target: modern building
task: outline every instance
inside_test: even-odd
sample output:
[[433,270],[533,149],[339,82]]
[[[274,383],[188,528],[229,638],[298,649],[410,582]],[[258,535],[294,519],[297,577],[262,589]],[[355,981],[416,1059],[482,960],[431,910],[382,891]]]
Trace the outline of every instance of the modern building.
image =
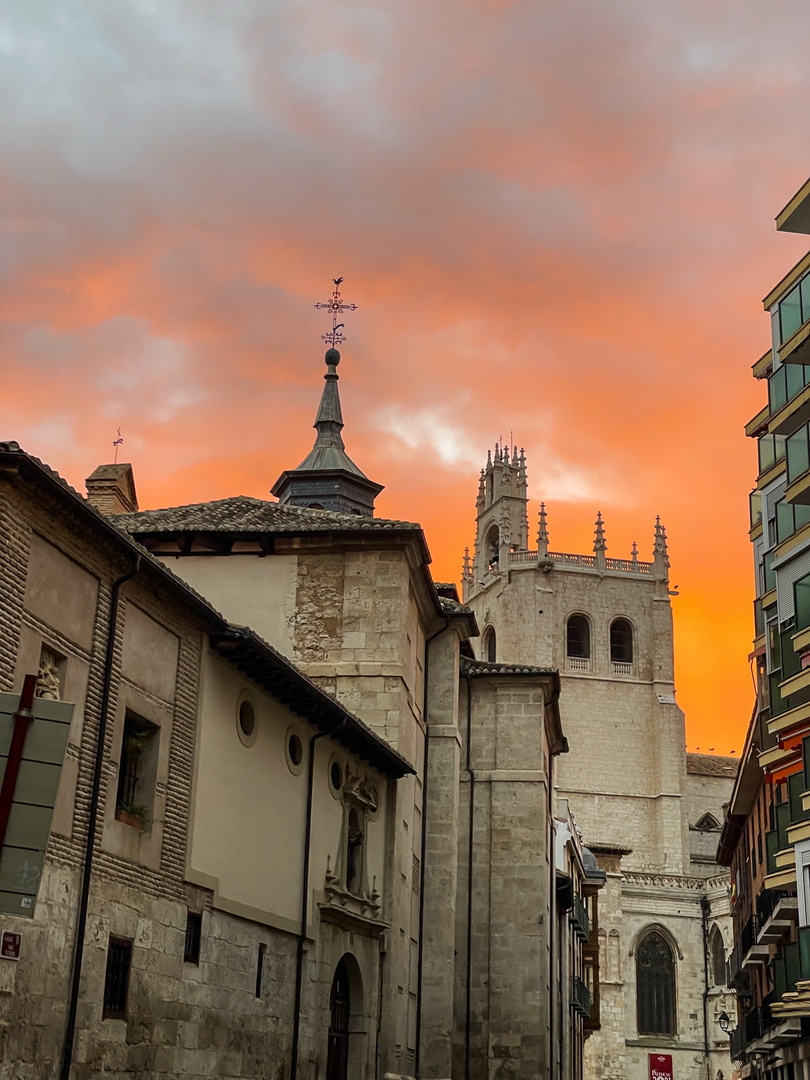
[[[737,991],[738,1025],[732,1035],[732,1053],[745,1076],[763,1076],[773,1080],[806,1080],[810,1075],[810,919],[806,866],[810,866],[810,605],[810,277],[809,251],[763,299],[771,320],[771,347],[753,366],[754,377],[767,384],[767,403],[746,426],[746,433],[758,442],[758,478],[751,496],[750,538],[753,546],[756,580],[754,647],[750,657],[756,676],[757,694],[741,767],[722,834],[718,858],[732,869],[734,941],[729,978]],[[810,180],[777,216],[777,229],[787,232],[810,233]]]
[[464,555],[463,596],[483,631],[476,647],[488,662],[537,665],[560,671],[560,709],[570,750],[556,763],[556,783],[607,880],[599,902],[600,969],[597,988],[599,1027],[585,1043],[585,1075],[597,1080],[649,1080],[653,1063],[663,1057],[679,1079],[729,1076],[728,1038],[717,1019],[730,1008],[732,999],[712,973],[709,950],[729,951],[728,873],[714,861],[714,850],[737,767],[737,759],[685,753],[684,718],[675,698],[669,561],[665,528],[656,520],[651,561],[641,561],[635,544],[626,557],[609,557],[605,525],[598,513],[592,550],[587,555],[550,551],[548,513],[541,502],[535,545],[529,545],[528,488],[525,454],[497,444],[479,475],[474,553]]

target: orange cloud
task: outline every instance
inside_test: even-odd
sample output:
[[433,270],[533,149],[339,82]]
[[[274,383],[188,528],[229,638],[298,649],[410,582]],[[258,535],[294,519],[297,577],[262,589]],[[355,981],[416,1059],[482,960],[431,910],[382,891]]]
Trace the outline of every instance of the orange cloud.
[[323,318],[313,307],[339,272],[359,310],[348,318],[341,380],[349,453],[385,488],[378,511],[423,522],[440,579],[457,579],[463,547],[472,542],[477,473],[493,440],[510,432],[528,451],[533,516],[540,497],[549,501],[553,548],[588,551],[597,507],[606,515],[610,552],[650,551],[655,513],[665,518],[679,597],[674,601],[679,698],[687,710],[690,745],[739,746],[750,714],[751,557],[747,541],[747,494],[755,475],[755,454],[740,429],[764,400],[748,369],[768,345],[768,325],[758,300],[804,250],[800,239],[774,235],[771,217],[806,177],[806,4],[788,0],[780,15],[731,3],[553,5],[479,0],[384,5],[367,0],[343,3],[206,5],[169,0],[158,7],[62,4],[59,11],[4,10],[0,30],[11,47],[0,73],[0,188],[5,244],[0,261],[0,437],[16,438],[80,486],[122,428],[144,506],[246,493],[260,496],[308,451],[321,383]]

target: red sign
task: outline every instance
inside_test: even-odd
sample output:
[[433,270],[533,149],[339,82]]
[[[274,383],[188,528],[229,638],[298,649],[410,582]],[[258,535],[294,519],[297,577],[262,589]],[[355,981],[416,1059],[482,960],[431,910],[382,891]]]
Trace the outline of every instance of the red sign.
[[0,954],[3,958],[16,960],[19,959],[20,953],[21,935],[18,933],[3,931],[0,943]]
[[673,1070],[672,1055],[649,1054],[649,1060],[650,1080],[673,1080]]

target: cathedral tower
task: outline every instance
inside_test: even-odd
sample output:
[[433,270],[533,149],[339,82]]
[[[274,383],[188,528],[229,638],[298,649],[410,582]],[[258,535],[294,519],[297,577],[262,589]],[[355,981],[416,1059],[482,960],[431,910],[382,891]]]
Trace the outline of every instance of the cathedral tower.
[[[494,453],[488,452],[486,467],[481,470],[476,508],[476,541],[472,572],[477,580],[507,564],[510,551],[525,550],[528,542],[527,493],[527,478],[524,450],[496,444]],[[464,584],[466,596],[467,586],[466,579]]]

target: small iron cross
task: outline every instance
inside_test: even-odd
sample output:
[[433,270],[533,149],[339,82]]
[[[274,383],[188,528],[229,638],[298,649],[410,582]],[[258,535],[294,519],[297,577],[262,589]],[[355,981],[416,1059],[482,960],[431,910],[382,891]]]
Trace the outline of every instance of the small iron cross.
[[348,303],[341,299],[339,287],[343,280],[343,276],[333,280],[335,288],[331,298],[325,303],[319,302],[314,305],[317,309],[325,309],[333,315],[333,326],[331,331],[322,335],[322,339],[329,347],[334,348],[346,341],[346,336],[340,332],[346,327],[344,323],[338,321],[338,316],[343,314],[344,310],[353,311],[357,309],[357,305],[353,303]]

